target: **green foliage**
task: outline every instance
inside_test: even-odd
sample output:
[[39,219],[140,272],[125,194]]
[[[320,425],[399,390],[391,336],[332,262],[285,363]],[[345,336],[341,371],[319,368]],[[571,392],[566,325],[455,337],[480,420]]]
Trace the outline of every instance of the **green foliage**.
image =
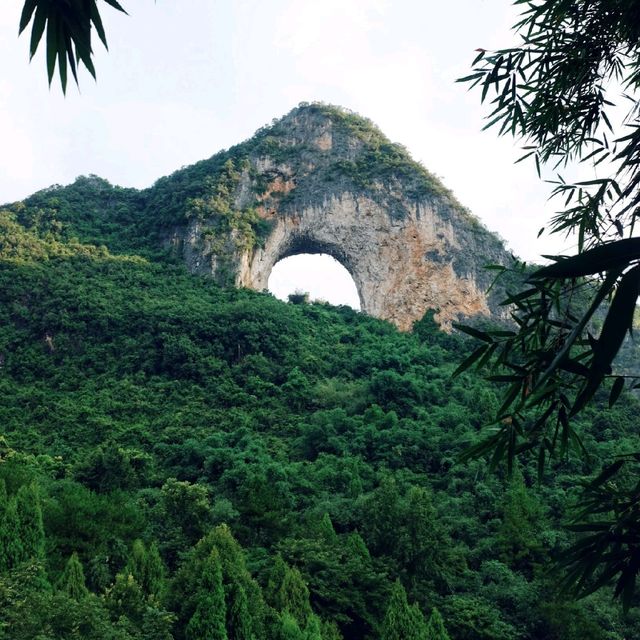
[[419,640],[426,637],[426,624],[422,613],[416,604],[409,606],[405,590],[398,579],[393,587],[382,625],[381,640]]
[[232,583],[229,590],[229,598],[230,604],[227,617],[230,636],[233,640],[252,640],[254,637],[254,626],[246,593],[242,584],[236,583]]
[[75,479],[91,490],[102,493],[122,489],[132,489],[138,484],[135,469],[131,459],[131,453],[113,443],[109,442],[96,448],[91,453],[89,457],[78,464],[74,472]]
[[546,530],[544,510],[531,491],[527,490],[521,475],[517,474],[511,481],[509,488],[505,494],[502,521],[498,536],[498,544],[501,554],[501,559],[507,564],[518,570],[530,574],[535,565],[541,564],[543,556],[542,534]]
[[186,627],[185,636],[187,640],[227,640],[227,636],[225,624],[226,614],[226,609],[222,579],[222,572],[219,554],[215,548],[205,560],[201,568],[201,585],[196,597],[196,608]]
[[226,525],[220,525],[211,530],[189,553],[177,572],[168,598],[170,606],[177,610],[179,629],[176,636],[182,639],[184,630],[191,619],[195,616],[202,593],[208,593],[212,590],[203,583],[203,565],[212,563],[212,556],[220,566],[223,589],[223,609],[222,621],[226,624],[225,631],[229,638],[262,637],[264,624],[264,605],[261,589],[252,577],[247,569],[243,550],[234,538]]
[[[10,573],[0,574],[0,638],[10,640],[30,640],[43,638],[47,640],[70,639],[74,640],[108,638],[115,640],[133,640],[133,637],[120,627],[112,624],[107,611],[99,598],[93,595],[77,600],[63,591],[53,591],[46,579],[41,565],[26,562],[18,569]],[[157,635],[158,640],[167,640],[165,636]],[[151,640],[150,635],[144,640]],[[138,635],[135,640],[142,639]]]
[[442,617],[437,608],[434,607],[428,620],[426,630],[425,640],[450,640],[450,637],[447,632]]
[[24,557],[25,553],[20,534],[20,522],[15,499],[7,498],[5,489],[4,498],[0,492],[0,570],[6,571],[17,566]]
[[[522,459],[520,486],[483,473],[479,464],[455,465],[460,452],[482,439],[481,427],[496,406],[495,386],[464,374],[450,378],[466,345],[462,336],[442,334],[430,317],[423,320],[413,334],[400,334],[391,325],[348,310],[321,304],[289,305],[252,291],[224,290],[167,262],[128,254],[124,244],[103,250],[71,240],[29,209],[5,215],[0,247],[0,485],[0,629],[11,629],[12,639],[31,639],[49,628],[51,637],[183,640],[209,626],[230,640],[265,640],[280,637],[366,640],[379,637],[396,578],[407,590],[400,618],[427,634],[421,611],[441,610],[451,638],[562,638],[561,609],[550,609],[549,554],[564,554],[574,539],[562,528],[576,487],[592,470],[577,459],[553,461],[560,479],[541,485],[534,497],[522,489],[537,475],[537,460]],[[601,459],[638,446],[636,401],[631,397],[607,412],[590,408],[579,419],[583,436]],[[609,633],[609,640],[639,636],[640,621],[631,615],[624,620],[605,600],[592,598],[575,605],[570,634]],[[214,564],[210,571],[215,589],[203,586],[203,566]],[[205,605],[215,594],[217,610]]]
[[82,565],[75,551],[68,560],[59,582],[59,589],[69,595],[69,597],[77,601],[80,601],[88,596],[89,592],[86,586],[84,572]]
[[[605,174],[587,174],[583,180],[568,182],[558,173],[552,195],[562,198],[564,205],[551,221],[551,232],[576,236],[577,252],[569,256],[551,256],[553,263],[530,274],[525,287],[508,295],[504,303],[512,306],[516,331],[479,332],[476,336],[482,343],[464,364],[490,367],[492,379],[507,385],[497,417],[501,429],[469,453],[473,455],[492,453],[495,464],[505,457],[510,471],[516,455],[536,449],[541,475],[548,458],[571,447],[587,453],[573,419],[581,414],[607,381],[611,381],[609,405],[619,400],[627,375],[615,361],[627,332],[632,332],[640,287],[639,240],[634,234],[639,201],[640,115],[638,64],[640,60],[639,2],[607,0],[530,3],[521,0],[522,16],[514,28],[520,37],[518,46],[493,52],[479,51],[472,74],[460,80],[482,88],[481,101],[493,95],[487,128],[499,125],[499,134],[508,133],[525,141],[523,158],[534,158],[538,176],[544,163],[553,163],[554,169],[570,163],[606,167]],[[626,611],[632,603],[638,569],[634,538],[626,539],[618,533],[637,528],[637,515],[631,522],[624,508],[616,510],[616,520],[599,531],[592,521],[609,512],[614,497],[605,490],[600,496],[587,490],[577,526],[590,534],[572,548],[565,585],[568,594],[585,595],[617,579],[615,592]],[[631,372],[631,383],[636,386],[638,371]],[[599,328],[594,320],[600,314],[605,319]],[[623,102],[616,104],[621,85]]]
[[281,613],[288,613],[303,629],[312,613],[309,601],[309,591],[298,569],[288,566],[278,554],[270,573],[269,580],[265,592],[265,596],[269,604]]
[[168,520],[164,522],[180,529],[182,535],[190,545],[194,544],[207,530],[211,520],[211,506],[207,486],[193,484],[187,481],[179,481],[174,478],[168,478],[161,489],[163,512]]
[[318,534],[327,544],[331,545],[337,543],[337,537],[330,517],[328,513],[324,513],[320,521],[318,529]]
[[154,598],[159,599],[164,589],[164,580],[165,568],[156,543],[152,543],[148,550],[141,540],[134,541],[129,561],[125,569],[125,573],[132,575],[146,595]]
[[140,586],[132,575],[128,573],[123,572],[117,574],[114,584],[105,591],[105,602],[113,618],[117,620],[122,618],[130,624],[138,625],[141,624],[145,611],[145,597]]
[[[240,209],[236,207],[234,200],[242,175],[241,171],[237,170],[233,159],[229,158],[224,164],[222,170],[216,177],[206,176],[203,181],[202,194],[198,197],[187,199],[184,215],[187,221],[194,220],[204,226],[203,237],[208,245],[208,249],[221,259],[230,260],[234,252],[250,251],[256,245],[263,244],[273,225],[260,216],[254,206],[248,206]],[[232,281],[221,284],[234,284]],[[246,161],[238,163],[244,165]]]
[[321,636],[322,640],[342,640],[342,636],[340,633],[336,624],[330,621],[325,621],[322,623]]
[[[0,209],[0,227],[4,231],[2,240],[5,256],[9,253],[24,259],[32,259],[39,255],[69,255],[88,251],[106,258],[109,253],[134,253],[163,259],[164,253],[159,247],[157,232],[148,216],[143,215],[145,199],[140,191],[110,185],[108,181],[93,175],[79,177],[69,186],[54,185],[34,194],[25,200]],[[30,231],[31,236],[19,236],[16,222]],[[81,247],[81,243],[91,243],[94,247]]]
[[16,510],[19,526],[19,537],[24,559],[39,561],[44,557],[44,533],[41,507],[37,485],[33,484],[20,486],[16,496]]
[[304,634],[295,618],[291,614],[284,612],[279,618],[278,625],[276,628],[276,638],[279,640],[304,640]]
[[449,629],[453,638],[464,640],[511,640],[518,637],[518,631],[510,624],[502,619],[499,611],[492,607],[489,602],[481,598],[464,596],[453,596],[447,600],[445,613]]
[[288,295],[288,301],[293,304],[305,304],[309,303],[309,292],[296,291]]

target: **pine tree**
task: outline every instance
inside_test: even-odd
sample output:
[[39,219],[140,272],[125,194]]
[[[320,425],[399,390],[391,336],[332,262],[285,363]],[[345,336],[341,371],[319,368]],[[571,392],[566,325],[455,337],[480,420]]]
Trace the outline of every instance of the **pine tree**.
[[427,624],[426,640],[450,640],[450,637],[446,631],[442,617],[437,608],[434,607]]
[[267,600],[277,611],[291,614],[303,629],[312,613],[309,599],[309,591],[305,582],[297,568],[293,568],[287,565],[279,554],[275,560],[268,583],[266,591]]
[[133,545],[131,554],[128,561],[125,571],[132,574],[146,595],[156,598],[159,598],[164,586],[164,565],[161,558],[156,544],[154,542],[147,550],[142,540],[136,540]]
[[322,640],[343,640],[343,637],[335,623],[331,621],[323,621],[322,625],[321,634]]
[[239,543],[234,538],[230,529],[225,523],[216,527],[204,538],[198,544],[198,548],[202,543],[202,548],[207,549],[211,549],[216,548],[219,554],[223,574],[225,578],[234,579],[241,577],[248,577],[243,549]]
[[370,559],[370,554],[365,542],[360,534],[357,531],[350,534],[347,538],[346,543],[346,547],[350,555],[357,558]]
[[85,578],[83,568],[76,552],[73,552],[66,564],[65,568],[59,583],[59,589],[65,592],[73,599],[79,602],[85,598],[89,593],[85,583]]
[[225,595],[222,580],[222,570],[218,551],[214,548],[203,564],[201,586],[196,598],[197,603],[195,611],[186,627],[185,636],[187,640],[227,640]]
[[107,607],[112,613],[115,618],[126,617],[132,624],[137,625],[141,624],[147,607],[144,593],[132,574],[123,572],[117,574],[114,584],[105,592],[105,603]]
[[392,591],[383,622],[381,636],[382,640],[405,640],[406,628],[406,621],[409,609],[405,590],[399,580],[396,580]]
[[395,480],[389,476],[385,476],[382,480],[379,487],[364,501],[362,514],[363,528],[362,532],[368,547],[375,555],[387,555],[392,557],[397,553],[398,541],[398,523],[403,523],[403,503]]
[[328,513],[324,513],[318,527],[318,531],[320,538],[324,540],[327,544],[334,544],[337,540],[337,536],[330,517]]
[[[235,605],[238,610],[238,615],[242,616],[243,633],[250,633],[259,638],[264,622],[264,602],[261,588],[251,576],[246,566],[245,554],[241,546],[235,539],[229,527],[224,524],[215,527],[205,539],[205,543],[218,550],[225,584],[234,585],[237,589],[229,589],[227,600],[227,608],[229,612]],[[236,604],[233,599],[237,594],[241,601]]]
[[164,610],[152,607],[148,607],[145,612],[140,628],[135,630],[139,635],[132,634],[127,637],[138,638],[141,640],[174,640],[174,636],[172,633],[172,628],[176,616]]
[[146,550],[144,544],[141,540],[136,539],[133,544],[131,552],[129,556],[127,564],[125,568],[125,573],[131,574],[142,587],[143,587],[146,559]]
[[381,637],[382,640],[426,640],[426,625],[422,614],[417,604],[409,606],[405,590],[399,580],[396,580],[391,595],[383,622]]
[[234,634],[244,637],[262,638],[264,634],[265,618],[266,612],[262,589],[252,577],[247,568],[243,549],[234,538],[226,525],[220,525],[209,531],[207,535],[201,539],[190,553],[172,581],[170,597],[172,608],[178,612],[179,623],[184,629],[194,615],[197,604],[197,596],[201,589],[203,578],[202,568],[213,551],[219,559],[225,592],[225,606],[227,622],[227,635],[234,640]]
[[310,615],[307,623],[304,629],[304,640],[323,640],[322,635],[322,627],[320,619],[316,614]]
[[266,601],[274,608],[279,610],[278,603],[278,594],[288,569],[288,565],[285,562],[279,552],[275,557],[273,564],[269,572],[266,586],[264,592]]
[[10,565],[9,558],[9,552],[7,548],[9,539],[7,530],[9,526],[8,519],[8,499],[5,480],[0,478],[0,573],[7,571]]
[[230,640],[252,640],[253,637],[251,616],[249,611],[246,593],[242,586],[238,584],[233,584],[230,589],[228,621]]
[[413,603],[409,608],[409,623],[410,633],[407,637],[407,640],[425,640],[427,636],[427,625],[424,616],[417,603]]
[[147,551],[146,560],[144,588],[149,595],[159,598],[163,592],[165,581],[165,567],[159,552],[157,544],[153,542]]
[[509,566],[527,574],[532,572],[534,563],[542,561],[541,552],[542,547],[541,533],[544,529],[545,519],[544,509],[533,493],[526,488],[521,472],[517,469],[505,494],[501,528],[498,535],[497,546],[500,552],[500,559]]
[[290,612],[302,625],[306,624],[308,618],[312,612],[309,600],[310,596],[308,588],[298,569],[291,566],[285,575],[280,591],[282,606],[283,610]]
[[305,640],[305,635],[301,629],[296,619],[289,613],[286,611],[281,614],[280,621],[280,625],[278,629],[277,640]]
[[24,551],[21,543],[20,534],[20,526],[15,499],[12,499],[7,496],[4,482],[2,482],[2,490],[0,493],[0,572],[8,571],[18,565],[24,558]]
[[438,561],[442,562],[443,552],[447,546],[445,533],[434,506],[431,493],[423,488],[414,486],[409,489],[406,495],[406,515],[401,540],[398,544],[398,552],[402,565],[407,567],[407,572],[415,581],[429,576],[437,578],[441,572]]
[[19,525],[19,535],[22,548],[22,559],[28,559],[41,560],[44,556],[44,531],[40,501],[37,485],[34,483],[21,486],[16,495],[16,508]]

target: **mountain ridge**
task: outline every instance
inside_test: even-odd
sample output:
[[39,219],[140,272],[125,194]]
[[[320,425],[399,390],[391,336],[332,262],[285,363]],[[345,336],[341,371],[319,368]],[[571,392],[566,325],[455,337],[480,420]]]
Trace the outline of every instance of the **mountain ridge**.
[[[328,252],[345,266],[356,282],[363,310],[407,330],[430,309],[437,310],[437,318],[445,328],[461,316],[503,316],[499,303],[505,292],[499,287],[488,294],[493,276],[483,268],[486,264],[509,264],[512,259],[500,239],[485,228],[432,173],[411,158],[406,149],[391,142],[371,121],[343,108],[318,103],[302,104],[247,140],[157,180],[151,187],[140,191],[111,186],[97,177],[80,178],[73,185],[80,195],[60,207],[56,200],[65,200],[69,187],[48,188],[26,199],[18,220],[26,224],[44,224],[47,231],[58,225],[69,234],[78,231],[81,240],[120,250],[162,255],[162,249],[185,263],[189,271],[209,275],[221,284],[266,290],[271,269],[278,260],[297,253]],[[103,192],[100,200],[87,216],[87,198],[81,195],[84,187]],[[26,211],[37,209],[30,222]]]

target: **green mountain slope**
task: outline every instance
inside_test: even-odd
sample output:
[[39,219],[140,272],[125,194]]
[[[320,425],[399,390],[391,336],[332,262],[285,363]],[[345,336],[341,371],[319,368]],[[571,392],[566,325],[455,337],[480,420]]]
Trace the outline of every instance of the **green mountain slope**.
[[[524,485],[534,485],[535,461],[510,483],[478,463],[456,465],[457,454],[478,440],[480,427],[494,414],[496,397],[492,388],[473,377],[450,378],[467,347],[460,338],[442,334],[428,316],[409,335],[348,309],[318,304],[285,305],[266,294],[221,288],[160,257],[137,233],[138,194],[90,178],[77,182],[71,193],[87,206],[86,220],[67,213],[63,202],[54,216],[38,214],[34,199],[0,214],[0,638],[235,639],[428,638],[424,620],[432,616],[429,629],[440,629],[438,611],[452,640],[638,638],[640,623],[635,613],[623,620],[605,592],[576,604],[554,600],[549,560],[570,542],[562,526],[578,482],[594,470],[569,460],[556,462],[554,477],[525,493]],[[638,449],[635,400],[630,399],[608,412],[586,412],[581,430],[591,451],[609,460],[618,452]],[[105,212],[114,190],[121,204]]]

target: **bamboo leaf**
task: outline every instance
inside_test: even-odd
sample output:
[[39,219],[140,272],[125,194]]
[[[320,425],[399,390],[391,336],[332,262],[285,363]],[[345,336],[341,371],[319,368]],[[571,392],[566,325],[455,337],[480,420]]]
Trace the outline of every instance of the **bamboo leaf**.
[[536,385],[536,389],[544,387],[543,386],[559,365],[563,361],[578,337],[579,337],[589,321],[604,299],[612,289],[622,270],[619,269],[608,272],[604,282],[599,289],[592,302],[589,308],[576,325],[551,363],[541,376]]
[[47,61],[47,69],[49,85],[51,85],[54,73],[56,60],[58,53],[58,44],[57,40],[58,36],[58,15],[53,11],[51,9],[48,15],[47,30],[46,55]]
[[115,0],[104,0],[105,2],[111,6],[119,11],[128,15],[124,8]]
[[499,416],[504,416],[508,409],[512,404],[517,397],[522,387],[522,382],[514,382],[511,386],[508,392],[505,397],[502,405],[496,414]]
[[488,343],[492,345],[493,340],[489,334],[485,332],[470,326],[457,324],[453,324],[454,328],[473,337]]
[[609,371],[612,362],[623,342],[626,332],[631,328],[637,300],[640,290],[640,266],[636,266],[622,276],[604,322],[602,330],[595,349],[594,358],[591,369],[593,379],[601,379]]
[[640,259],[640,238],[628,238],[608,243],[568,258],[561,259],[554,264],[544,267],[533,273],[529,279],[534,280],[545,278],[574,278],[604,272],[616,268],[623,268],[635,260]]
[[468,369],[484,354],[488,347],[483,345],[477,349],[460,364],[452,374],[452,378],[455,378]]
[[619,471],[624,465],[626,461],[620,459],[605,468],[595,479],[590,482],[588,486],[593,489],[599,487],[605,483]]
[[30,56],[32,59],[36,52],[46,26],[47,18],[47,11],[44,4],[39,4],[35,13],[32,29],[30,43]]
[[104,29],[99,11],[95,2],[95,0],[91,0],[90,5],[90,17],[95,27],[99,37],[106,49],[108,49],[108,46],[106,36]]
[[484,76],[486,74],[483,72],[477,72],[470,75],[460,78],[456,79],[455,83],[456,82],[467,82]]
[[609,399],[609,407],[611,408],[615,403],[618,399],[624,387],[625,381],[624,377],[617,377],[612,387]]
[[32,16],[38,5],[38,0],[26,0],[22,11],[19,26],[19,34],[21,34],[27,26],[31,20]]

